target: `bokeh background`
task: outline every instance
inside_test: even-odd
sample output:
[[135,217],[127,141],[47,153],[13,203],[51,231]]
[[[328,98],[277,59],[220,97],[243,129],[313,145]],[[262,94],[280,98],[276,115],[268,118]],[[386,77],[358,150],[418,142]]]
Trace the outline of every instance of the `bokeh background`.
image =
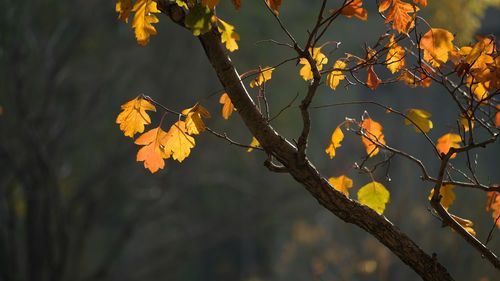
[[[146,48],[136,45],[131,27],[117,21],[113,1],[91,0],[58,1],[54,0],[33,1],[0,0],[0,280],[118,280],[122,281],[197,280],[287,281],[300,280],[418,280],[418,276],[367,233],[338,219],[324,209],[299,185],[288,176],[271,173],[262,165],[266,156],[258,152],[249,153],[209,134],[200,135],[190,157],[181,164],[169,160],[164,170],[152,175],[135,161],[136,146],[131,139],[123,136],[114,122],[122,104],[143,92],[172,109],[187,108],[200,100],[213,114],[207,126],[247,144],[251,137],[236,114],[227,122],[220,117],[218,99],[221,88],[197,39],[161,15],[157,33]],[[415,165],[395,157],[388,169],[374,175],[391,190],[391,201],[384,214],[427,251],[436,254],[457,280],[500,281],[499,273],[456,234],[446,228],[431,214],[427,200],[430,184],[420,182]],[[347,117],[359,119],[366,109],[372,118],[382,123],[389,144],[420,156],[433,171],[437,164],[423,138],[396,118],[370,106],[345,106],[314,111],[309,157],[326,177],[345,173],[355,180],[352,194],[371,179],[352,170],[353,163],[362,161],[365,152],[357,135],[348,134],[336,158],[330,161],[324,151],[332,130]],[[276,64],[294,55],[289,49],[259,41],[269,39],[285,41],[285,37],[260,1],[244,0],[241,11],[234,11],[228,0],[223,0],[217,13],[220,17],[235,25],[241,36],[240,50],[231,56],[241,72],[261,66]],[[342,101],[374,99],[401,110],[416,106],[432,112],[435,129],[429,133],[433,140],[455,128],[457,112],[446,93],[438,87],[411,89],[399,84],[381,86],[375,93],[360,87],[341,88],[334,92],[322,86],[315,105]],[[499,34],[499,1],[433,0],[423,13],[432,25],[456,31],[459,44],[473,42],[473,34]],[[387,29],[375,12],[373,1],[364,1],[369,8],[369,22],[339,18],[324,39],[343,42],[338,50],[329,53],[331,63],[346,52],[361,54],[364,43],[371,44]],[[280,67],[266,87],[271,109],[275,113],[297,94],[303,95],[307,86],[298,75],[298,68],[293,62]],[[486,194],[457,188],[457,199],[450,211],[474,221],[478,237],[484,241],[492,225],[491,215],[484,210]],[[283,21],[299,41],[305,41],[307,28],[312,26],[319,1],[284,1],[281,13]],[[500,182],[498,159],[500,147],[495,143],[488,151],[477,153],[477,174],[484,182]],[[291,108],[274,121],[274,126],[287,137],[295,139],[301,126],[297,108]],[[500,234],[497,230],[488,246],[500,253]],[[161,114],[152,117],[157,122]]]

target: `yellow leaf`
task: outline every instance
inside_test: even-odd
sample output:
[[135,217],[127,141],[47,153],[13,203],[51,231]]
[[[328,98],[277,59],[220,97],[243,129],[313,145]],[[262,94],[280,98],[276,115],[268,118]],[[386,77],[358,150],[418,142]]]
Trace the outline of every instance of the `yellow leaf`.
[[375,143],[386,144],[384,136],[382,132],[382,127],[379,123],[375,121],[370,118],[364,118],[361,124],[361,127],[363,130],[362,142],[365,147],[366,153],[371,157],[377,155],[379,151],[379,147]]
[[155,27],[151,24],[159,22],[158,18],[152,13],[158,13],[162,12],[157,8],[157,2],[150,0],[137,0],[134,4],[132,11],[136,12],[135,13],[132,23],[132,27],[134,28],[136,39],[139,44],[145,46],[149,41],[149,36],[157,34]]
[[187,4],[184,0],[177,0],[175,1],[178,6],[182,8],[189,9],[188,5]]
[[[459,118],[459,122],[462,127],[463,127],[464,131],[464,132],[468,132],[470,130],[469,121],[467,117],[462,114],[461,114]],[[471,121],[471,126],[473,130],[474,127],[474,117]],[[470,111],[469,114],[471,113]]]
[[[323,65],[328,63],[328,58],[322,53],[321,52],[321,48],[309,48],[309,52],[316,63],[316,66],[319,71],[321,71],[323,67]],[[311,69],[311,65],[309,64],[308,60],[304,58],[300,58],[299,63],[304,65],[303,66],[300,71],[300,75],[304,78],[303,79],[307,81],[313,79],[313,73]]]
[[136,161],[144,161],[144,167],[152,173],[156,173],[159,169],[163,169],[165,164],[163,159],[169,158],[170,154],[162,149],[161,142],[163,138],[167,135],[161,128],[157,127],[143,134],[135,140],[135,144],[142,145],[144,146],[138,150]]
[[250,83],[250,87],[252,88],[261,86],[262,84],[271,79],[274,68],[267,66],[261,70],[256,79],[252,80]]
[[215,6],[217,6],[219,2],[219,0],[203,0],[201,1],[202,5],[204,5],[210,8],[211,9],[215,8]]
[[[455,186],[451,185],[442,185],[440,188],[439,194],[441,197],[440,203],[446,210],[451,206],[454,201],[456,197],[456,196],[453,190]],[[431,200],[434,194],[434,189],[432,189],[428,197],[428,200]]]
[[344,135],[340,127],[337,127],[332,134],[329,145],[326,149],[325,152],[329,155],[331,159],[336,155],[336,149],[340,147],[341,147],[341,143],[344,137]]
[[187,132],[186,123],[183,121],[177,121],[169,130],[166,137],[161,140],[161,144],[164,148],[167,153],[171,153],[173,159],[181,162],[190,155],[191,148],[195,147],[195,142],[194,138],[190,136]]
[[219,101],[220,104],[223,104],[222,113],[223,118],[227,120],[228,120],[232,113],[236,110],[229,97],[227,93],[223,93],[220,98]]
[[205,125],[202,118],[210,118],[211,116],[207,109],[200,105],[201,104],[197,104],[189,109],[184,109],[181,113],[186,117],[185,122],[188,135],[195,135],[205,131]]
[[129,101],[121,106],[122,112],[117,116],[116,123],[120,125],[120,130],[123,131],[125,136],[134,137],[134,133],[142,133],[144,130],[144,126],[150,124],[151,122],[150,116],[145,111],[156,111],[155,106],[148,101],[141,98],[142,97],[138,97],[130,101]]
[[360,188],[357,194],[358,200],[360,203],[365,205],[369,207],[374,210],[381,215],[382,215],[385,209],[386,204],[388,203],[390,198],[390,194],[388,190],[380,183],[374,181],[367,184]]
[[248,145],[250,146],[247,150],[247,152],[249,152],[253,151],[254,147],[258,147],[260,148],[261,146],[258,140],[254,137],[253,136],[251,143]]
[[346,69],[347,65],[344,61],[338,60],[334,63],[333,68],[333,70],[329,73],[327,77],[327,81],[326,81],[328,85],[331,89],[335,90],[338,85],[339,85],[340,81],[345,79],[345,75],[342,73],[341,69]]
[[128,23],[128,19],[131,13],[132,9],[132,5],[131,0],[117,0],[115,6],[115,11],[119,14],[118,19],[126,23]]
[[[405,119],[404,122],[405,125],[413,125],[414,122],[417,125],[416,127],[414,124],[414,128],[417,133],[422,133],[422,131],[425,133],[429,132],[433,127],[433,123],[429,119],[432,115],[428,112],[424,110],[420,109],[412,108],[407,111],[406,115],[408,119]],[[409,118],[413,123],[408,120]]]
[[421,38],[419,48],[424,50],[424,60],[430,63],[434,67],[439,67],[448,61],[450,52],[454,51],[453,43],[452,42],[454,38],[453,34],[447,30],[439,28],[432,28]]
[[238,45],[236,41],[240,40],[240,38],[239,34],[234,31],[234,26],[233,26],[222,20],[218,18],[218,23],[219,21],[218,29],[220,33],[221,31],[221,42],[225,44],[227,49],[231,52],[232,52],[238,49]]
[[[437,142],[436,147],[439,153],[442,154],[447,154],[451,147],[458,148],[460,147],[461,139],[460,135],[452,133],[448,133],[439,138]],[[456,157],[456,153],[454,153],[450,158],[450,159],[454,159]]]
[[471,234],[471,235],[476,236],[476,233],[474,229],[472,228],[474,224],[473,223],[471,220],[465,219],[455,215],[451,214],[450,214],[456,222],[462,226],[465,230]]
[[397,43],[394,38],[394,35],[391,35],[390,40],[388,45],[389,49],[386,58],[387,67],[391,73],[395,73],[405,67],[405,52],[403,48],[397,44]]
[[327,180],[331,186],[338,191],[343,193],[346,197],[349,197],[349,193],[348,189],[352,187],[353,185],[353,180],[348,177],[344,175],[342,175],[338,177],[331,177]]

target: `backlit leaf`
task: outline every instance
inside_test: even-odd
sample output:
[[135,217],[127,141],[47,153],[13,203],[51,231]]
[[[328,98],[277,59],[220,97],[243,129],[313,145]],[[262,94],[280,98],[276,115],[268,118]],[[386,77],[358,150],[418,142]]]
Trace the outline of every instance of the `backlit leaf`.
[[237,11],[238,10],[241,8],[241,0],[231,0],[233,4],[233,5]]
[[211,116],[207,109],[200,105],[201,104],[197,104],[189,109],[184,109],[181,113],[186,117],[185,121],[187,133],[191,135],[195,135],[205,131],[205,125],[202,118],[210,118]]
[[326,149],[325,151],[329,156],[332,159],[336,154],[336,149],[340,147],[341,147],[341,143],[344,138],[344,135],[340,127],[336,127],[336,128],[332,134],[331,137],[329,145]]
[[128,19],[130,16],[132,9],[132,4],[131,0],[117,0],[115,6],[115,11],[119,14],[118,19],[126,23],[128,23]]
[[353,184],[353,180],[346,176],[346,175],[342,175],[338,177],[330,177],[328,180],[329,184],[335,189],[342,193],[347,197],[349,197],[349,193],[348,189],[352,188]]
[[361,127],[363,131],[362,142],[365,147],[366,153],[371,157],[377,155],[379,151],[379,147],[375,143],[385,144],[385,138],[382,132],[382,126],[377,122],[368,117],[362,120]]
[[267,3],[272,10],[276,15],[279,15],[279,8],[282,2],[282,0],[266,0]]
[[[460,135],[452,133],[448,133],[439,138],[437,142],[436,147],[439,153],[442,154],[447,154],[451,147],[455,148],[459,148],[460,146],[461,140],[462,142]],[[450,159],[454,159],[456,157],[456,153],[454,153],[451,157]]]
[[[422,133],[422,131],[426,133],[430,131],[433,127],[433,123],[429,119],[432,115],[428,112],[424,110],[420,109],[412,108],[406,112],[407,119],[404,120],[404,124],[407,125],[413,125],[414,122],[417,125],[416,127],[414,124],[414,128],[417,133]],[[413,123],[408,120],[409,118]]]
[[342,9],[340,13],[345,16],[349,18],[353,16],[357,17],[358,19],[366,21],[368,19],[368,15],[367,10],[362,7],[363,3],[362,4],[362,0],[354,0]]
[[357,194],[358,200],[360,203],[365,205],[369,207],[374,210],[381,215],[382,215],[385,209],[386,205],[389,201],[390,197],[390,193],[385,187],[385,186],[378,182],[373,181],[367,184],[360,188]]
[[[450,207],[455,200],[456,196],[453,190],[455,186],[451,185],[444,185],[440,187],[439,195],[441,196],[440,204],[447,210]],[[429,194],[428,199],[431,200],[434,194],[434,189],[432,189]]]
[[454,49],[452,41],[453,41],[454,37],[452,33],[444,29],[438,28],[432,28],[421,38],[419,47],[424,50],[424,60],[430,63],[434,67],[439,67],[443,64],[447,62],[449,58],[449,53],[453,51]]
[[186,124],[184,121],[178,121],[173,124],[167,133],[166,137],[162,139],[161,144],[164,148],[167,154],[171,153],[173,159],[181,162],[190,155],[191,148],[195,147],[195,142],[194,138],[189,135],[187,131]]
[[135,34],[136,39],[139,44],[145,46],[149,41],[149,37],[157,33],[155,27],[151,24],[159,22],[158,18],[153,14],[162,12],[157,8],[157,2],[150,0],[137,0],[134,4],[132,11],[135,12],[134,17],[132,23],[132,27],[134,28]]
[[391,35],[390,40],[388,44],[389,49],[386,58],[387,67],[390,71],[390,72],[394,74],[405,66],[405,51],[402,47],[398,45],[394,38],[394,35]]
[[155,106],[148,101],[139,97],[138,97],[130,101],[129,101],[121,106],[122,110],[118,116],[117,115],[116,123],[120,125],[120,130],[123,131],[125,136],[134,137],[134,133],[143,133],[145,125],[152,123],[150,117],[145,111],[156,111]]
[[[313,59],[316,63],[316,66],[319,71],[321,71],[323,67],[323,65],[328,63],[328,58],[322,53],[321,52],[321,48],[310,48],[309,51]],[[304,58],[300,58],[299,63],[304,65],[303,66],[300,70],[300,74],[303,78],[303,79],[307,81],[313,79],[313,73],[311,69],[311,65],[309,64],[308,60]]]
[[169,158],[170,154],[164,151],[161,145],[161,140],[168,134],[158,127],[143,134],[135,140],[135,144],[142,145],[143,147],[139,149],[136,159],[138,161],[144,161],[144,167],[152,173],[156,173],[159,169],[163,169],[165,164],[163,159]]
[[345,75],[342,73],[341,69],[346,69],[347,65],[344,61],[338,60],[334,63],[333,68],[333,70],[327,75],[327,79],[326,82],[329,87],[334,90],[335,90],[338,85],[339,85],[340,81],[345,79]]
[[207,32],[212,29],[212,23],[213,12],[207,6],[201,5],[196,5],[188,10],[190,12],[186,15],[185,22],[185,26],[192,31],[193,35],[198,36]]
[[458,216],[451,214],[450,214],[453,219],[459,224],[469,233],[474,236],[476,236],[476,232],[473,228],[474,223],[470,220],[462,218]]
[[259,149],[261,146],[258,140],[254,137],[253,136],[251,143],[248,145],[250,146],[247,150],[247,152],[249,152],[253,151],[253,149],[258,147]]
[[219,103],[223,104],[222,113],[223,118],[227,120],[235,110],[234,106],[231,101],[227,93],[223,93],[220,98],[219,101]]
[[407,33],[409,29],[413,27],[414,23],[413,18],[409,14],[416,12],[418,8],[413,6],[413,5],[400,0],[383,0],[379,6],[379,12],[383,12],[389,9],[388,13],[385,20],[385,23],[389,23],[392,22],[392,28],[396,30],[401,33]]
[[367,79],[366,83],[367,85],[370,89],[374,90],[380,85],[381,81],[378,77],[374,70],[372,65],[370,65],[367,70]]
[[240,38],[239,34],[234,31],[234,26],[233,26],[222,20],[218,18],[218,23],[219,21],[218,29],[220,33],[221,31],[221,42],[225,44],[226,48],[231,52],[232,52],[238,49],[238,45],[236,41],[240,40]]
[[252,88],[261,86],[262,84],[271,79],[274,68],[267,66],[263,68],[255,79],[250,82],[250,87]]
[[495,125],[496,127],[500,127],[500,105],[497,105],[496,107],[498,111],[496,112],[495,117]]
[[487,193],[488,197],[487,208],[486,210],[488,211],[492,210],[492,214],[493,222],[495,222],[498,228],[500,228],[500,218],[499,220],[500,214],[500,193],[498,192],[489,192]]

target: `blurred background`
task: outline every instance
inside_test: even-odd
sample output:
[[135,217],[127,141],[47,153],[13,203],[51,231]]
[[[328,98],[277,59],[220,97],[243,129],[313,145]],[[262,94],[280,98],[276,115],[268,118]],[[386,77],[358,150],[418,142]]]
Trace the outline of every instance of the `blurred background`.
[[[145,48],[136,44],[131,28],[117,20],[113,1],[91,0],[55,1],[28,1],[0,0],[0,280],[117,280],[121,281],[198,280],[286,281],[301,280],[419,280],[418,276],[376,240],[355,226],[346,224],[325,210],[298,184],[288,176],[270,173],[263,165],[265,154],[256,152],[249,153],[209,134],[197,137],[197,146],[182,165],[168,159],[165,169],[153,175],[134,159],[137,147],[130,138],[124,137],[115,122],[121,104],[143,93],[176,110],[189,107],[200,100],[214,116],[206,125],[243,143],[250,143],[251,137],[236,114],[228,121],[221,119],[218,98],[221,88],[197,39],[161,15],[157,34]],[[441,225],[428,209],[427,197],[431,186],[421,182],[413,164],[394,157],[389,168],[374,175],[391,190],[391,201],[384,214],[429,253],[435,253],[457,280],[500,281],[499,273],[456,234]],[[365,153],[358,136],[348,133],[337,156],[331,161],[324,152],[332,131],[346,117],[359,119],[366,109],[372,118],[383,124],[387,143],[417,155],[435,172],[436,160],[422,138],[400,120],[375,107],[347,106],[314,111],[309,157],[326,177],[346,174],[355,180],[351,195],[372,179],[352,169],[353,163],[362,161]],[[218,12],[219,17],[235,25],[241,37],[240,50],[231,55],[241,73],[259,66],[274,65],[294,55],[289,49],[259,41],[269,39],[287,41],[261,1],[243,1],[242,11],[234,11],[229,0],[222,0]],[[415,106],[432,112],[435,129],[429,133],[434,140],[456,127],[457,112],[447,94],[438,87],[413,89],[393,83],[371,92],[361,87],[340,88],[334,92],[322,86],[314,105],[343,101],[375,99],[401,111]],[[499,34],[500,1],[433,0],[423,13],[434,27],[444,27],[456,32],[458,45],[473,42],[473,34]],[[338,19],[324,40],[342,41],[338,50],[329,53],[330,63],[347,52],[362,54],[364,43],[371,44],[387,29],[375,12],[373,1],[364,1],[369,8],[369,21]],[[307,84],[298,76],[298,67],[292,62],[276,70],[266,87],[273,116],[297,94],[304,95]],[[486,193],[456,188],[457,199],[450,211],[473,221],[480,240],[485,240],[492,225],[491,214],[485,212]],[[304,42],[307,28],[313,25],[319,1],[284,1],[281,13],[282,20],[299,41]],[[477,154],[478,177],[486,183],[500,181],[498,167],[499,143]],[[297,108],[291,108],[275,120],[273,125],[288,138],[296,138],[301,125]],[[488,247],[500,253],[500,233],[497,229]],[[161,112],[153,115],[154,122],[158,122]]]

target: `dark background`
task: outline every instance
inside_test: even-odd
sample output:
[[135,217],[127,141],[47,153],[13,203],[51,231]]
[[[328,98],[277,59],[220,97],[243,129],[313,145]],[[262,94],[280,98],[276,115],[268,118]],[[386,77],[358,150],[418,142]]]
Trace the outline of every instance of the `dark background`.
[[[228,121],[221,119],[218,98],[221,88],[196,38],[161,15],[157,34],[146,47],[137,46],[130,26],[117,21],[113,1],[84,0],[62,1],[26,1],[0,0],[0,225],[1,229],[0,280],[28,280],[31,271],[41,274],[30,280],[118,280],[122,281],[189,280],[418,280],[418,276],[366,232],[341,221],[325,210],[298,184],[288,176],[270,173],[262,164],[266,156],[258,152],[249,153],[209,134],[197,137],[197,146],[182,164],[168,160],[165,169],[153,175],[134,160],[137,148],[131,139],[123,136],[115,122],[121,104],[143,93],[178,111],[200,101],[213,115],[206,125],[243,143],[250,143],[251,137],[236,114]],[[383,172],[374,176],[391,190],[391,201],[384,214],[428,252],[435,253],[457,280],[499,280],[500,276],[487,261],[430,213],[427,198],[431,185],[420,181],[416,166],[396,157],[391,163],[388,180]],[[433,172],[437,164],[423,138],[400,120],[375,107],[347,106],[313,111],[310,159],[325,176],[349,175],[354,181],[351,197],[371,179],[352,170],[353,163],[361,161],[365,153],[358,136],[348,133],[337,156],[331,161],[324,152],[332,130],[347,117],[359,119],[366,109],[372,118],[382,123],[388,144],[420,156]],[[258,41],[268,39],[287,41],[261,1],[243,1],[242,11],[236,12],[227,0],[222,1],[217,15],[234,25],[241,36],[240,49],[231,56],[241,73],[262,65],[273,65],[293,56],[292,50]],[[338,88],[335,92],[321,86],[314,105],[353,100],[378,100],[396,109],[421,108],[432,112],[435,129],[429,133],[434,140],[456,127],[457,110],[446,93],[438,87],[414,89],[395,84],[381,87],[374,92],[361,87]],[[437,27],[446,27],[460,34],[459,42],[470,43],[472,34],[499,34],[498,9],[485,7],[498,1],[450,1],[433,1],[424,12]],[[365,1],[369,9],[369,22],[341,19],[332,26],[325,39],[343,42],[338,50],[329,54],[330,64],[346,52],[361,54],[364,43],[371,44],[387,29],[369,1]],[[276,113],[298,93],[303,95],[307,88],[294,63],[288,63],[273,73],[273,78],[266,86],[272,112]],[[492,225],[491,215],[484,210],[486,199],[485,192],[456,188],[457,200],[451,208],[452,213],[474,220],[479,239],[484,241]],[[284,1],[281,13],[283,21],[299,41],[304,42],[307,28],[313,25],[319,1]],[[499,182],[498,164],[499,144],[494,144],[488,151],[478,153],[478,177],[485,182]],[[297,108],[292,108],[275,120],[273,125],[288,138],[296,138],[301,127]],[[500,252],[499,231],[488,245],[493,251]],[[26,263],[31,254],[38,264]],[[152,115],[157,123],[161,113]]]

